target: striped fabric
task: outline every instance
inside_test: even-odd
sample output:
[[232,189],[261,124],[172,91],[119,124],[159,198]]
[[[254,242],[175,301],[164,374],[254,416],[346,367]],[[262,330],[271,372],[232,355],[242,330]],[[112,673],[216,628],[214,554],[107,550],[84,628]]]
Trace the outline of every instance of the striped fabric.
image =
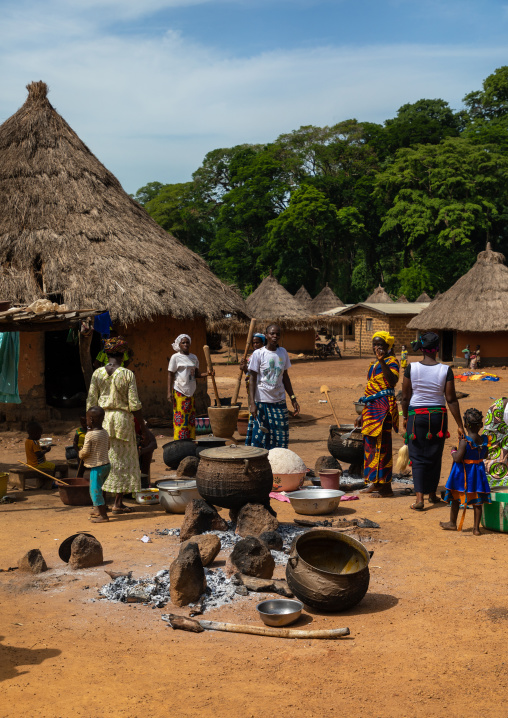
[[79,458],[83,459],[85,467],[89,468],[93,468],[98,466],[102,466],[109,463],[108,453],[110,444],[108,432],[104,429],[95,429],[87,432],[85,436],[83,447],[79,454]]
[[[398,428],[399,416],[395,396],[390,394],[366,403],[365,407],[362,414],[362,433],[366,436],[376,437],[381,433],[385,419],[389,414],[391,417],[391,423],[396,432]],[[380,361],[376,361],[371,363],[368,373],[368,381],[365,390],[365,396],[368,397],[387,389],[391,388],[384,377]],[[394,356],[389,356],[385,359],[385,363],[398,380],[399,374],[399,364],[397,360]]]

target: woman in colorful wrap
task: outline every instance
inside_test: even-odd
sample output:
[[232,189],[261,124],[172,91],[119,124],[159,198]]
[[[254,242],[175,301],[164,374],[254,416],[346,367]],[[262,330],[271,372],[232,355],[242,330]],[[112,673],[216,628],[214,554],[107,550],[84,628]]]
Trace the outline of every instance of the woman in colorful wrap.
[[277,325],[270,325],[266,331],[267,344],[254,352],[249,362],[250,381],[249,390],[249,409],[251,413],[247,435],[246,444],[269,450],[273,448],[288,448],[289,436],[289,419],[285,396],[285,392],[290,396],[294,411],[294,416],[298,416],[300,409],[294,394],[288,372],[291,365],[287,351],[278,345],[281,334],[281,328]]
[[168,400],[173,407],[174,440],[195,439],[196,434],[195,423],[195,405],[194,394],[196,390],[196,379],[213,375],[212,373],[199,374],[199,361],[196,355],[190,353],[191,337],[186,334],[180,334],[172,345],[175,352],[170,359],[168,369]]
[[103,491],[116,494],[112,513],[129,513],[133,510],[123,505],[123,494],[140,490],[141,474],[139,464],[134,418],[136,418],[144,435],[147,430],[141,411],[141,403],[138,396],[135,377],[132,371],[121,366],[124,353],[129,350],[124,337],[116,336],[105,341],[104,349],[109,359],[108,365],[97,369],[93,374],[87,399],[87,410],[94,406],[101,406],[105,412],[103,426],[110,438],[109,458],[111,470],[103,486]]
[[508,487],[508,397],[502,397],[491,405],[487,411],[485,419],[484,434],[488,435],[488,456],[485,462],[485,466],[489,483],[492,488],[499,487]]
[[398,412],[394,389],[399,377],[399,364],[393,353],[394,338],[384,331],[373,333],[372,340],[373,351],[376,358],[369,367],[365,395],[359,401],[365,404],[362,414],[354,424],[361,427],[364,438],[364,476],[367,487],[361,491],[375,498],[394,496],[391,485],[393,460],[392,453],[392,427],[398,432]]
[[463,437],[464,431],[458,400],[456,396],[453,371],[448,366],[437,362],[436,357],[439,347],[439,335],[429,331],[412,344],[412,349],[422,351],[423,357],[422,362],[413,362],[405,369],[402,387],[402,405],[404,436],[408,448],[416,497],[416,501],[411,505],[411,509],[419,511],[424,510],[424,494],[428,494],[428,501],[432,504],[439,503],[440,499],[436,494],[440,479],[442,458],[445,440],[449,436],[446,403],[457,424],[459,438]]

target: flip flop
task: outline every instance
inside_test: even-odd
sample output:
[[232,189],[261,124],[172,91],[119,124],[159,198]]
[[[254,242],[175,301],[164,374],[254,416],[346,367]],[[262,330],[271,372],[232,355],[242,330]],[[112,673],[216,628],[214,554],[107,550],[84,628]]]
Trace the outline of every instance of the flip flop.
[[422,502],[416,502],[410,505],[410,509],[414,510],[415,511],[424,511],[424,503]]
[[132,513],[133,509],[129,507],[124,507],[120,508],[112,508],[111,512],[114,514],[121,514]]

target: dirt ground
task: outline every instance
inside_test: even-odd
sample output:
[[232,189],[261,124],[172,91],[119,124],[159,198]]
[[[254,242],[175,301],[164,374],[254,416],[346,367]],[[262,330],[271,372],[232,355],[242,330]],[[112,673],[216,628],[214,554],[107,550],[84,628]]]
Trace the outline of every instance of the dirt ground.
[[[44,718],[62,717],[145,716],[205,717],[221,715],[261,718],[278,715],[306,717],[336,715],[409,718],[427,716],[506,718],[508,600],[507,535],[485,531],[481,537],[472,536],[472,511],[468,512],[463,533],[443,532],[437,524],[448,517],[448,508],[441,504],[418,514],[408,509],[413,498],[374,499],[366,497],[340,505],[339,516],[368,517],[382,526],[361,534],[372,555],[370,588],[364,600],[351,611],[334,615],[305,611],[312,628],[350,627],[350,637],[334,641],[290,640],[214,632],[195,634],[172,631],[159,617],[170,610],[98,600],[97,589],[109,580],[103,569],[132,570],[135,576],[150,575],[169,565],[179,549],[176,537],[154,535],[154,530],[180,526],[182,517],[163,513],[159,507],[136,506],[135,512],[96,526],[88,522],[88,508],[63,506],[56,491],[11,492],[19,501],[1,506],[0,568],[12,567],[28,549],[40,548],[51,570],[35,577],[15,571],[0,573],[2,616],[0,671],[3,682],[2,717],[34,716]],[[319,403],[321,383],[327,382],[341,423],[354,420],[353,401],[361,395],[369,359],[345,358],[341,360],[295,361],[291,374],[295,392],[301,404],[302,418],[291,422],[291,447],[311,466],[326,450],[331,405]],[[61,540],[81,530],[93,533],[103,544],[106,566],[74,572],[57,557]],[[506,373],[500,370],[501,382],[461,382],[458,388],[471,395],[460,403],[462,411],[473,406],[485,411],[492,399],[506,393]],[[259,599],[248,597],[206,614],[206,618],[257,625],[255,605]],[[24,456],[23,435],[7,431],[0,435],[2,470]],[[69,424],[49,428],[57,443],[51,455],[62,459],[73,430]],[[237,366],[217,365],[219,391],[231,395]],[[291,522],[295,516],[289,504],[271,501],[281,521]],[[164,476],[161,437],[151,478]],[[445,448],[442,482],[444,486],[452,459]],[[151,544],[139,541],[144,534],[151,536]],[[158,438],[169,432],[156,430]]]

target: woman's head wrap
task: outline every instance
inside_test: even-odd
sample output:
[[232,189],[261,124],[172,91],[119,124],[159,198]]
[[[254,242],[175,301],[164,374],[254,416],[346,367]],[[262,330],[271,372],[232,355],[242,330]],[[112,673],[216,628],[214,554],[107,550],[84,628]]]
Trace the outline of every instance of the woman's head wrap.
[[128,346],[127,342],[123,336],[118,336],[109,338],[104,341],[104,352],[109,355],[119,354],[123,354],[128,350]]
[[261,340],[264,346],[267,342],[266,337],[264,334],[260,333],[255,333],[253,336],[253,338],[257,338]]
[[180,334],[176,339],[172,345],[172,347],[176,352],[180,351],[180,342],[185,338],[189,340],[189,343],[191,343],[191,339],[189,335],[185,334]]
[[411,345],[414,351],[418,351],[418,350],[430,352],[435,352],[439,350],[439,344],[440,342],[439,337],[436,333],[432,332],[427,332],[419,337],[417,340],[411,342]]
[[374,338],[379,338],[383,340],[387,345],[390,350],[393,346],[395,341],[395,338],[385,331],[377,331],[379,332],[375,332],[372,336],[372,340],[376,339]]

